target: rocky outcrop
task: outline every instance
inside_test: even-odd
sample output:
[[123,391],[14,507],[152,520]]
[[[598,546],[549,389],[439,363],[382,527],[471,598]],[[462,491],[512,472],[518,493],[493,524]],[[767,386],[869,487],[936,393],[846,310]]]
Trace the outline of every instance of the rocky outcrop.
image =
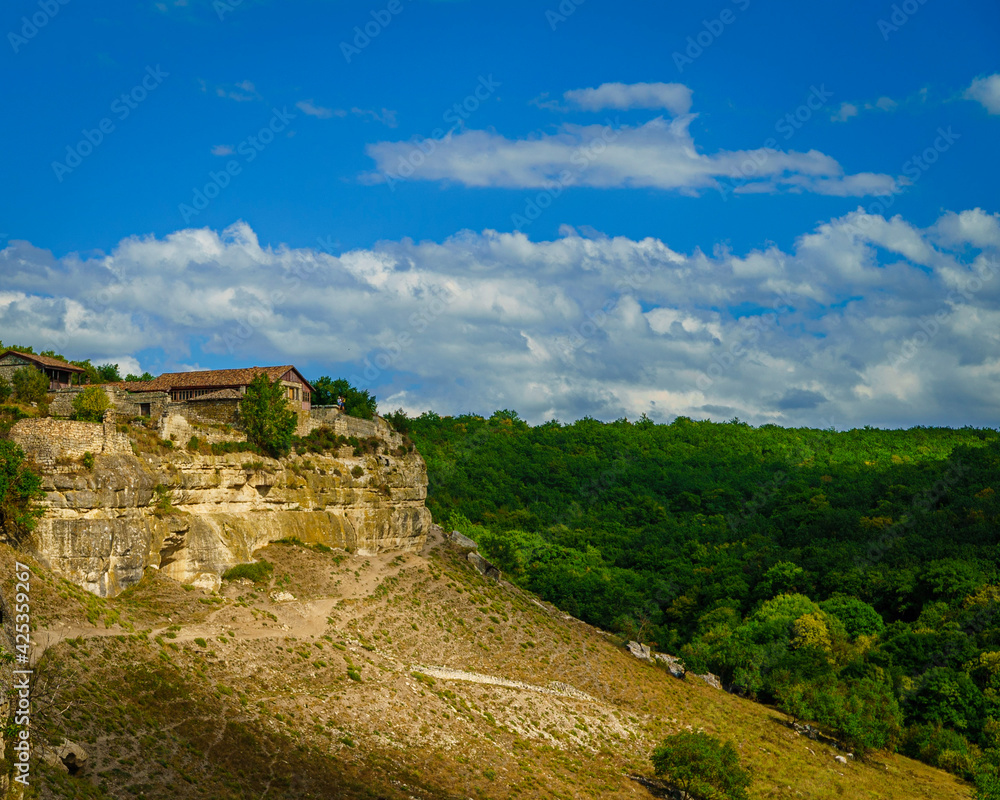
[[[296,456],[276,460],[245,453],[215,456],[176,451],[167,456],[137,455],[106,451],[95,455],[92,469],[47,449],[45,514],[25,546],[50,568],[95,594],[111,597],[140,580],[146,567],[155,567],[176,580],[211,588],[228,567],[250,561],[254,551],[270,542],[289,537],[368,555],[389,550],[418,551],[425,542],[431,515],[424,505],[427,482],[425,463],[416,452],[405,453],[394,440],[384,440],[379,453],[355,456],[350,445],[333,454]],[[20,437],[27,452],[32,455],[28,437]],[[58,438],[57,428],[45,431]]]

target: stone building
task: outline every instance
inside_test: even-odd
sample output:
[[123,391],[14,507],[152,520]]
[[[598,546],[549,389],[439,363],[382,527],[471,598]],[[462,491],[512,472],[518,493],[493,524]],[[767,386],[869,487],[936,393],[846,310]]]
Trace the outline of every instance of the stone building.
[[293,365],[256,367],[175,373],[166,373],[148,382],[132,382],[121,386],[132,394],[163,392],[168,394],[172,403],[185,402],[191,403],[219,401],[238,402],[251,382],[261,373],[265,373],[271,381],[280,380],[290,404],[298,411],[309,412],[311,405],[312,387]]
[[72,376],[85,374],[86,370],[55,358],[12,350],[6,350],[0,357],[0,376],[6,379],[8,383],[12,383],[14,373],[18,370],[26,367],[35,368],[43,372],[50,379],[49,391],[70,387]]

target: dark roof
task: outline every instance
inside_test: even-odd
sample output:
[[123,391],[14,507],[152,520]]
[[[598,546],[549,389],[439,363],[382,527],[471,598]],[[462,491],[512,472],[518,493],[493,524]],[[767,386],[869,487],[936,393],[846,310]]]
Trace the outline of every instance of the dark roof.
[[173,373],[165,373],[150,381],[128,390],[133,392],[168,391],[176,389],[193,389],[217,387],[221,389],[248,385],[256,377],[263,372],[273,381],[281,378],[290,371],[294,371],[309,391],[314,391],[311,386],[292,364],[282,366],[256,367]]
[[8,350],[0,354],[0,359],[11,353],[43,366],[72,372],[85,373],[85,369],[78,367],[67,362],[55,358],[22,352],[17,350]]

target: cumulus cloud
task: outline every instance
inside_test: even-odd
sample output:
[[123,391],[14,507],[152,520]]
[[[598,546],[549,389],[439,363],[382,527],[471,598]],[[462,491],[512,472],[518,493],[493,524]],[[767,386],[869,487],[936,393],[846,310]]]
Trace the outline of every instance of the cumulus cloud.
[[806,231],[787,251],[772,246],[739,254],[724,249],[680,253],[661,240],[583,235],[568,227],[554,241],[532,242],[524,234],[463,231],[441,242],[392,241],[335,255],[309,248],[263,247],[245,222],[223,230],[187,229],[162,237],[128,237],[106,256],[56,258],[26,242],[11,242],[0,254],[0,336],[103,362],[150,350],[164,353],[157,363],[128,364],[133,371],[178,369],[207,358],[221,364],[297,363],[310,375],[340,374],[376,392],[383,407],[456,413],[514,407],[531,420],[650,415],[661,422],[678,415],[819,426],[946,424],[996,425],[1000,399],[1000,216],[978,209],[946,214],[926,229],[859,210]]
[[965,98],[979,103],[991,114],[1000,114],[1000,72],[992,75],[975,78],[964,94]]
[[691,106],[691,90],[682,84],[672,83],[605,83],[598,87],[573,90],[564,93],[565,101],[586,111],[644,109],[654,110],[665,109],[675,116],[689,113]]
[[367,154],[376,161],[377,171],[362,177],[368,183],[409,179],[451,181],[475,187],[544,188],[571,186],[653,188],[695,194],[712,189],[742,193],[761,192],[809,192],[842,196],[887,195],[899,190],[899,183],[890,175],[870,173],[848,175],[834,158],[813,149],[805,152],[776,150],[774,145],[747,150],[721,150],[713,154],[700,154],[689,129],[694,116],[687,113],[670,120],[659,117],[637,126],[563,124],[556,133],[514,140],[494,132],[468,129],[441,139],[378,143],[367,146]]

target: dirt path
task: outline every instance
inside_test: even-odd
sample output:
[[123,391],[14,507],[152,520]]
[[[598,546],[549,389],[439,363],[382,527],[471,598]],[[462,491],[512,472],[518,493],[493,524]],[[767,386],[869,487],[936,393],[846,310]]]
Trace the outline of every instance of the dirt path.
[[555,682],[546,687],[539,686],[478,673],[440,667],[412,665],[410,671],[419,673],[435,678],[446,680],[455,680],[502,687],[564,697],[591,702],[598,702],[593,697],[566,684]]

